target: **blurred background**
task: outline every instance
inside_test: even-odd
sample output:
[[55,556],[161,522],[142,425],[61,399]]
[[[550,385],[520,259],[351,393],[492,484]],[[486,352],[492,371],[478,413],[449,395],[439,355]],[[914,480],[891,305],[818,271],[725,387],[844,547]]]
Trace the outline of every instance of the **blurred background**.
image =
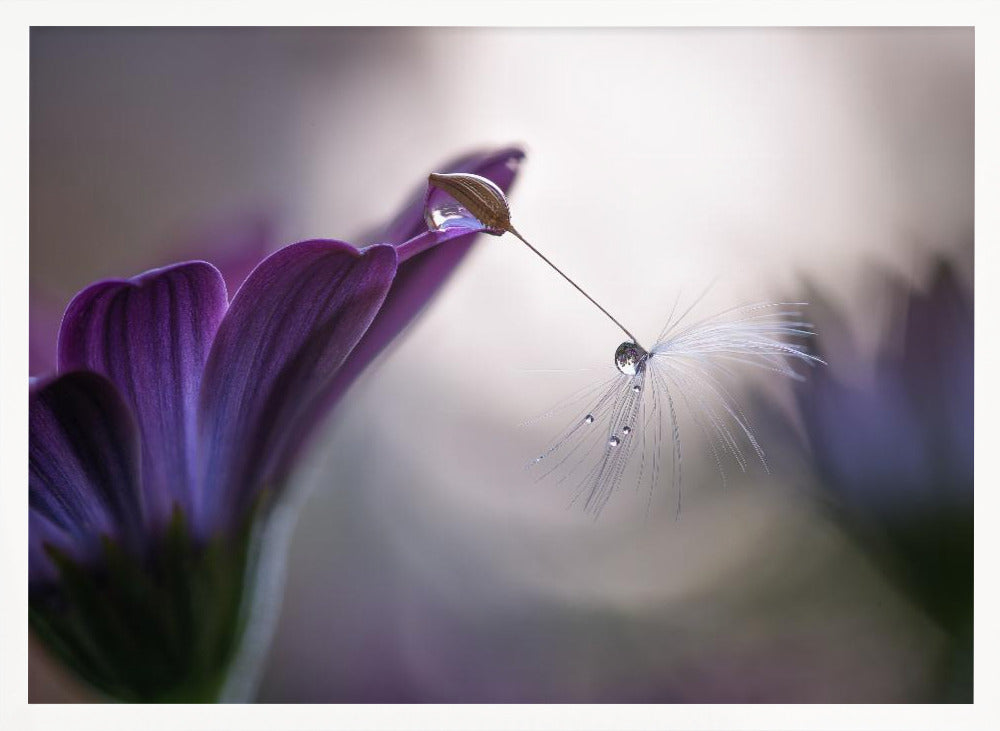
[[[510,199],[517,228],[643,338],[659,332],[677,296],[688,303],[715,281],[694,315],[758,300],[805,299],[819,332],[814,350],[830,363],[799,385],[748,377],[736,384],[770,461],[723,486],[710,455],[692,438],[685,454],[684,511],[675,519],[668,479],[652,503],[624,489],[597,520],[568,504],[566,489],[536,480],[522,467],[564,424],[559,416],[520,426],[604,373],[622,336],[608,321],[510,237],[484,239],[419,319],[357,384],[334,413],[294,488],[301,513],[291,538],[285,596],[257,699],[269,702],[812,702],[911,702],[972,700],[972,350],[974,36],[971,29],[33,29],[31,37],[30,275],[33,376],[48,368],[60,311],[75,292],[98,277],[127,276],[178,259],[254,255],[306,237],[348,239],[386,220],[439,163],[471,149],[521,143],[528,153]],[[79,700],[89,696],[32,648],[30,694],[33,701]]]

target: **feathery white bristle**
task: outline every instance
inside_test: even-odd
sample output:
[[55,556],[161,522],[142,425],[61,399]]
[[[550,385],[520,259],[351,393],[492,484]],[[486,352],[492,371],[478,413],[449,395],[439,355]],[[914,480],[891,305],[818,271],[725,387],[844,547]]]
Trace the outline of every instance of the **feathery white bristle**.
[[812,336],[812,326],[801,318],[800,309],[805,303],[761,303],[732,308],[682,327],[681,323],[694,304],[674,319],[676,301],[670,318],[636,375],[627,375],[617,371],[610,380],[587,388],[537,418],[546,418],[559,411],[575,406],[581,409],[573,421],[528,467],[544,465],[539,480],[560,471],[559,482],[578,481],[579,487],[571,502],[583,501],[585,510],[599,514],[630,468],[637,473],[636,488],[648,483],[647,502],[651,500],[664,466],[664,422],[669,419],[671,476],[678,514],[681,507],[682,456],[679,411],[683,408],[703,432],[723,482],[727,481],[724,464],[730,457],[744,473],[751,467],[748,453],[767,470],[767,459],[748,418],[727,386],[740,366],[752,366],[795,379],[803,378],[790,366],[797,361],[812,365],[824,363],[794,340]]

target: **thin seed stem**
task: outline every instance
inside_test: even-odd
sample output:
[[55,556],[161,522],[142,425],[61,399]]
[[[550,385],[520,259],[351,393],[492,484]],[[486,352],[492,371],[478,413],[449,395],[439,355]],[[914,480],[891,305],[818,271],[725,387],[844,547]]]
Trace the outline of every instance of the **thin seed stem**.
[[522,236],[512,225],[509,225],[506,230],[517,238],[568,282],[593,304],[616,325],[637,345],[642,348],[635,336],[623,325],[574,281],[560,269],[550,260]]

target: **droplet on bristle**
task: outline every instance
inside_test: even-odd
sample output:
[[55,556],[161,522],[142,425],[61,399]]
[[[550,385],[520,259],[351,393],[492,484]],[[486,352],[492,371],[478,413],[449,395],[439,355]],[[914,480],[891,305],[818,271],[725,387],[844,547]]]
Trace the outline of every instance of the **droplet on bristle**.
[[[619,346],[616,351],[614,357],[615,364],[619,371],[626,375],[633,376],[637,374],[644,367],[647,356],[647,352],[635,342],[627,341]],[[638,386],[634,386],[634,390],[639,391]]]

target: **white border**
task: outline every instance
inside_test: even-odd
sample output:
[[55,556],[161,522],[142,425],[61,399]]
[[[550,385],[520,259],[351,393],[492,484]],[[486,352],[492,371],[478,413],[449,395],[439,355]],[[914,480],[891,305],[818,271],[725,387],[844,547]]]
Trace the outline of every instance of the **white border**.
[[976,347],[977,453],[982,455],[997,433],[988,416],[997,412],[996,346],[986,331],[996,307],[999,160],[997,91],[1000,87],[1000,25],[994,4],[983,2],[785,2],[758,0],[751,2],[523,2],[371,2],[367,3],[217,2],[6,2],[0,5],[0,242],[3,258],[0,267],[0,444],[0,572],[0,728],[146,729],[280,728],[441,729],[544,728],[585,730],[610,728],[853,729],[1000,729],[1000,714],[994,697],[1000,687],[997,658],[999,605],[996,579],[997,532],[991,524],[998,512],[994,462],[976,461],[976,481],[982,488],[976,496],[976,608],[975,705],[965,706],[758,705],[624,706],[590,705],[350,706],[170,706],[151,711],[146,706],[27,706],[27,490],[27,428],[28,176],[28,46],[30,25],[412,25],[519,25],[565,27],[568,18],[577,26],[701,25],[710,26],[827,25],[976,25],[976,241]]

